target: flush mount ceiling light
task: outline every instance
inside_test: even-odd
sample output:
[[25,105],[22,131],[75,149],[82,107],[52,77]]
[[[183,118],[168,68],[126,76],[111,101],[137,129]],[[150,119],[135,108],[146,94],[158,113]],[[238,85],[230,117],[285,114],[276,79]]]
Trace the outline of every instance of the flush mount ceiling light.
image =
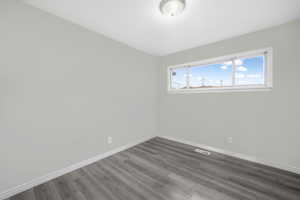
[[160,10],[163,15],[170,16],[176,16],[182,13],[185,7],[186,2],[184,1],[186,0],[162,0],[160,4]]

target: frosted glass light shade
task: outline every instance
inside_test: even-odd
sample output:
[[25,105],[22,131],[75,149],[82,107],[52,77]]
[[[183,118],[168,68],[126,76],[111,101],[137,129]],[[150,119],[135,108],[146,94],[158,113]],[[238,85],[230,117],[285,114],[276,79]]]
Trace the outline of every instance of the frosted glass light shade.
[[170,16],[176,16],[182,13],[185,7],[185,0],[162,0],[160,4],[160,10],[163,15]]

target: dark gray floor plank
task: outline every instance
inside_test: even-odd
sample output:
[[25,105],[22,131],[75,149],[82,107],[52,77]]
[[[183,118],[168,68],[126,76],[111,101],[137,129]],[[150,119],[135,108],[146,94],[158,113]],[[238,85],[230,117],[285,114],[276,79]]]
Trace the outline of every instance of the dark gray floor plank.
[[34,188],[34,192],[36,199],[41,200],[62,200],[62,199],[55,187],[53,182],[47,182],[47,183],[40,185]]
[[35,195],[33,189],[29,189],[31,190],[28,190],[24,192],[14,196],[15,197],[12,197],[8,200],[36,200]]
[[[261,198],[265,197],[263,198],[270,199],[265,196],[269,196],[275,199],[283,199],[288,193],[290,198],[298,198],[298,193],[294,194],[294,189],[289,187],[281,186],[283,187],[277,187],[277,190],[274,190],[278,184],[271,181],[267,181],[264,179],[257,179],[259,178],[249,176],[247,173],[241,173],[245,170],[239,170],[236,166],[232,167],[221,165],[205,163],[202,162],[200,163],[195,162],[195,160],[191,160],[191,157],[189,156],[184,157],[174,150],[173,151],[167,150],[166,146],[162,147],[160,146],[154,147],[154,144],[149,144],[149,147],[160,149],[160,153],[165,154],[166,158],[169,154],[173,154],[169,160],[175,161],[175,163],[183,163],[183,164],[179,165],[183,168],[189,169],[192,171],[197,172],[197,176],[204,171],[206,176],[211,176],[211,179],[217,178],[217,181],[221,183],[225,180],[228,184],[232,184],[237,186],[241,185],[245,188],[252,189]],[[188,164],[184,164],[183,160],[187,161]]]
[[161,138],[155,138],[153,139],[107,158],[53,180],[10,198],[9,200],[300,200],[300,175],[290,172],[236,158],[215,152],[211,152],[211,156],[205,156],[201,154],[194,152],[195,147]]

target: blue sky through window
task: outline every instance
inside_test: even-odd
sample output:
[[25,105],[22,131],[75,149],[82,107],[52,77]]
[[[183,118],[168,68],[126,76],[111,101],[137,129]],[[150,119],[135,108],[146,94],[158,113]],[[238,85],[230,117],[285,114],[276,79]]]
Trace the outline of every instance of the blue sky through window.
[[190,70],[190,84],[191,88],[208,87],[216,87],[231,86],[232,84],[232,65],[230,64],[227,65],[223,64],[214,64],[210,65],[200,66],[191,67]]
[[243,59],[240,59],[236,70],[236,85],[259,85],[264,84],[264,56],[258,56],[256,57],[247,58]]
[[[189,83],[190,89],[204,88],[217,87],[221,87],[232,86],[233,82],[232,78],[233,74],[233,65],[232,61],[227,61],[227,62],[216,64],[193,66],[189,68],[189,74],[186,72],[188,71],[186,67],[180,68],[171,69],[171,88],[176,89],[182,89],[187,88],[187,76],[189,76]],[[241,59],[237,59],[234,61],[236,66],[235,77],[235,85],[260,85],[264,84],[264,56],[257,56],[255,57],[245,58]]]

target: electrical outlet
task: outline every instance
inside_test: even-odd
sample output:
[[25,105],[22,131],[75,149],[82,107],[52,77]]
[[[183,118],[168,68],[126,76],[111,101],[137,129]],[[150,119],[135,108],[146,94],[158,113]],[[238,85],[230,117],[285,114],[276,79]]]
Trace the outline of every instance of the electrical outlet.
[[114,143],[113,142],[113,138],[112,137],[108,137],[107,139],[107,143],[110,144]]
[[232,137],[228,137],[227,139],[227,143],[231,143],[229,144],[233,143],[233,138]]

